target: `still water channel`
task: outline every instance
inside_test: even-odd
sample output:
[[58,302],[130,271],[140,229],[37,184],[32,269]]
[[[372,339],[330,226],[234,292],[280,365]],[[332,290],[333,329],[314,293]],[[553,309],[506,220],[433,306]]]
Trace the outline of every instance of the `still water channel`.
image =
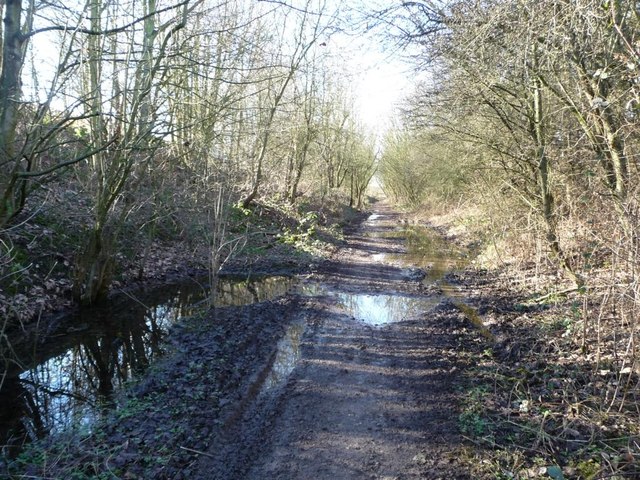
[[[185,283],[162,287],[151,292],[118,295],[103,307],[87,309],[76,314],[66,323],[73,326],[67,332],[29,340],[11,342],[11,347],[0,350],[0,447],[5,455],[15,454],[21,445],[37,438],[72,429],[89,429],[104,410],[110,408],[114,392],[135,375],[144,372],[151,363],[165,352],[170,328],[181,318],[192,315],[207,308],[208,288],[196,280]],[[223,279],[220,283],[216,302],[218,306],[243,305],[260,302],[286,294],[296,280],[286,277],[270,277],[249,281]]]

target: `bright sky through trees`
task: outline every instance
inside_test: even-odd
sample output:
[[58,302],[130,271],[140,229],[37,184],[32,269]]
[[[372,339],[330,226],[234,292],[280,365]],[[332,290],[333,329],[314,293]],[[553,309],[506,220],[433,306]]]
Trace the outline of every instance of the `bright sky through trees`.
[[396,61],[389,61],[378,54],[368,52],[367,56],[372,63],[371,67],[361,72],[361,79],[356,88],[356,105],[357,111],[361,116],[364,123],[378,134],[390,127],[395,116],[398,104],[409,87],[409,82],[405,74],[406,67]]
[[385,52],[379,35],[366,35],[355,37],[339,34],[332,37],[327,47],[331,56],[335,58],[336,74],[349,89],[355,102],[355,112],[361,122],[376,136],[381,137],[387,129],[393,125],[397,116],[397,107],[411,89],[411,68],[399,54]]
[[[385,52],[380,34],[338,33],[331,36],[325,46],[329,51],[329,55],[335,58],[335,78],[348,86],[355,102],[355,110],[360,120],[372,133],[379,137],[393,124],[398,104],[407,93],[410,87],[410,67],[402,61],[399,54]],[[57,46],[57,32],[50,32],[34,36],[28,56],[35,60],[32,64],[38,71],[39,82],[36,86],[32,82],[33,75],[25,75],[25,94],[31,99],[42,102],[46,97],[51,76],[59,60],[60,52]]]

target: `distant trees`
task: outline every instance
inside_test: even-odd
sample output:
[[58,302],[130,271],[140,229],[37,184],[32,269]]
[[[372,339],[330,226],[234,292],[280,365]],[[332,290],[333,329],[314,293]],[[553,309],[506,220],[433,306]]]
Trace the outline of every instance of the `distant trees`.
[[428,153],[421,148],[417,139],[412,137],[409,132],[404,132],[398,129],[388,133],[384,146],[380,173],[386,193],[393,197],[396,202],[414,206],[422,204],[428,192],[427,190],[433,183],[426,172],[429,161]]
[[328,26],[324,23],[325,19],[324,4],[320,4],[320,9],[316,11],[310,11],[312,3],[308,1],[302,12],[295,10],[286,13],[300,16],[295,23],[293,38],[291,38],[286,30],[288,23],[288,15],[281,19],[283,31],[275,33],[281,38],[274,38],[279,46],[274,53],[273,65],[281,65],[281,67],[272,69],[280,74],[268,80],[262,99],[265,103],[261,106],[262,114],[260,120],[259,129],[252,155],[253,171],[252,184],[248,193],[242,201],[242,205],[245,209],[256,197],[263,181],[264,171],[264,163],[267,153],[273,125],[280,107],[290,86],[293,82],[302,65],[307,59],[309,51],[316,45]]

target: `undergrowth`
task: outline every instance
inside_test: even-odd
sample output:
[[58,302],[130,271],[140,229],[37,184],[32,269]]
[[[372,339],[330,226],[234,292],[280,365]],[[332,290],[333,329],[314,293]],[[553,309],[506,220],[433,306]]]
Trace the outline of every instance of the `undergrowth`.
[[593,314],[591,307],[583,311],[579,293],[572,297],[549,299],[540,303],[509,288],[504,275],[500,277],[488,272],[470,274],[467,281],[485,284],[474,293],[476,306],[499,340],[492,349],[476,353],[476,366],[467,372],[469,387],[464,395],[459,427],[473,444],[470,465],[481,478],[528,479],[543,478],[587,480],[604,479],[630,479],[640,477],[640,427],[638,405],[638,375],[630,369],[624,369],[622,360],[603,353],[614,350],[612,337],[608,345],[602,341],[598,352],[592,349],[594,338],[587,327],[587,349],[583,338],[585,315]]

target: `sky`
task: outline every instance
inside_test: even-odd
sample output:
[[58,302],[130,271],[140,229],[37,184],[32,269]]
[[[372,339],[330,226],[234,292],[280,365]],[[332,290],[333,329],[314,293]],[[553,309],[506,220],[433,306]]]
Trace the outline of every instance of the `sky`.
[[404,98],[412,90],[412,78],[411,67],[401,59],[399,55],[394,56],[385,53],[378,40],[374,37],[361,39],[356,41],[349,37],[332,37],[327,47],[334,58],[334,62],[338,64],[338,74],[351,91],[354,101],[355,113],[359,118],[360,122],[379,138],[383,137],[386,130],[395,124],[394,120],[397,116],[397,108]]
[[[343,72],[350,77],[350,83],[355,99],[356,113],[364,124],[380,137],[384,135],[385,130],[395,124],[394,120],[397,116],[397,107],[412,90],[414,76],[411,65],[393,45],[384,28],[371,28],[367,34],[357,33],[343,33],[332,36],[327,45],[333,55],[341,57],[344,67]],[[344,4],[353,4],[355,9],[366,13],[360,13],[361,23],[369,25],[366,14],[389,5],[389,0],[350,0]]]
[[361,78],[356,87],[356,109],[364,124],[377,134],[382,135],[386,129],[393,125],[393,122],[397,115],[397,108],[410,89],[410,81],[406,66],[398,62],[389,62],[382,58],[369,53],[373,66],[362,72]]

